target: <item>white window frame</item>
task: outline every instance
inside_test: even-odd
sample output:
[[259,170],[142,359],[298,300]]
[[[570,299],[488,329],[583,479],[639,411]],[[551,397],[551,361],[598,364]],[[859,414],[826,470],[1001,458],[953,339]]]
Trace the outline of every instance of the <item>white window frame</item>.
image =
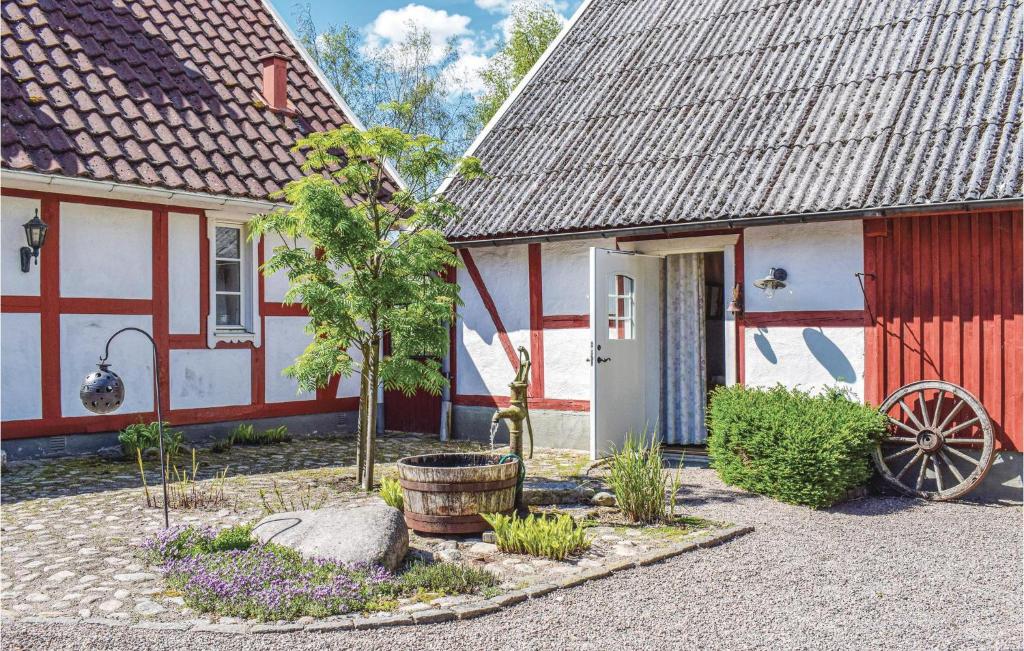
[[[615,308],[613,312],[610,308],[608,318],[609,340],[636,340],[635,299],[636,279],[629,275],[617,272],[611,274],[611,281],[609,285],[612,291],[608,296],[609,308],[614,301]],[[629,280],[628,292],[618,293],[618,277]],[[623,336],[618,336],[617,330],[621,323],[623,331]],[[614,323],[615,337],[611,333],[613,327]],[[620,304],[624,308],[620,313],[619,309]]]
[[[209,266],[209,303],[205,308],[207,312],[207,346],[214,349],[220,342],[251,342],[255,348],[261,345],[261,323],[258,290],[258,241],[248,241],[248,224],[249,216],[221,216],[211,217],[208,212],[207,227]],[[229,326],[218,325],[216,317],[216,300],[219,293],[216,286],[217,252],[216,232],[218,228],[234,228],[240,230],[240,249],[241,259],[240,290],[241,324]]]

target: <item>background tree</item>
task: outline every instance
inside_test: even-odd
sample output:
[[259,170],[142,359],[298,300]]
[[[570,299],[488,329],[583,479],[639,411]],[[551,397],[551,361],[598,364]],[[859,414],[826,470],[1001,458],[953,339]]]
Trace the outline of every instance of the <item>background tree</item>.
[[562,26],[561,17],[550,5],[533,2],[523,2],[514,6],[510,15],[511,27],[507,40],[501,49],[489,62],[481,74],[486,91],[479,99],[476,108],[477,128],[482,128],[493,116],[516,86],[525,76],[558,34]]
[[[453,161],[465,151],[475,134],[475,98],[465,90],[465,80],[459,77],[453,64],[459,56],[454,42],[449,40],[440,56],[434,49],[429,32],[412,24],[402,40],[385,47],[373,49],[364,48],[362,32],[346,24],[319,30],[307,5],[298,15],[298,35],[304,46],[365,126],[390,126],[410,134],[427,134],[437,139],[442,149]],[[411,188],[420,198],[433,190],[450,170],[431,173],[422,187]]]
[[[311,316],[307,330],[313,341],[286,371],[305,391],[323,387],[336,375],[349,376],[359,368],[360,385],[357,464],[359,482],[365,490],[372,490],[379,386],[411,394],[421,388],[437,395],[447,381],[437,360],[448,352],[448,324],[459,301],[459,287],[443,278],[445,270],[459,263],[440,229],[457,214],[456,207],[442,196],[419,197],[407,188],[388,194],[383,162],[390,162],[406,180],[423,186],[425,179],[459,165],[459,172],[471,177],[480,175],[479,164],[471,158],[460,162],[448,154],[439,139],[426,135],[411,135],[393,127],[377,126],[361,131],[348,124],[338,129],[311,134],[299,140],[294,149],[305,154],[304,178],[288,183],[280,194],[290,206],[257,217],[252,224],[253,237],[276,233],[282,242],[262,269],[267,274],[285,270],[291,283],[284,302],[302,304]],[[390,353],[383,356],[381,346],[385,333],[390,333]],[[308,249],[291,244],[302,239],[309,243]],[[403,112],[410,108],[394,106],[392,110]]]

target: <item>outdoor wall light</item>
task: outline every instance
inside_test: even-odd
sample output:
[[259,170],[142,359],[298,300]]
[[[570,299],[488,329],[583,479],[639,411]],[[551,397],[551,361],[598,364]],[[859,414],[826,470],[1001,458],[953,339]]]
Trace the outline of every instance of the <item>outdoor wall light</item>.
[[131,327],[126,327],[116,332],[107,340],[104,353],[98,364],[99,370],[89,373],[83,380],[80,390],[80,400],[86,409],[97,414],[108,414],[114,412],[124,403],[125,387],[121,378],[111,370],[108,361],[110,343],[120,334],[127,331],[136,331],[145,336],[153,347],[153,380],[156,416],[159,436],[159,456],[163,494],[163,503],[165,528],[169,528],[168,498],[166,482],[166,467],[164,451],[164,440],[159,381],[159,358],[157,346],[151,335],[142,329]]
[[789,276],[785,269],[772,267],[764,278],[754,281],[754,286],[763,290],[767,298],[772,298],[774,294],[775,290],[786,287],[785,279]]
[[21,271],[28,274],[30,268],[30,261],[33,257],[38,265],[38,260],[39,252],[45,241],[48,225],[39,218],[38,210],[36,210],[34,217],[23,225],[26,235],[28,246],[20,248]]

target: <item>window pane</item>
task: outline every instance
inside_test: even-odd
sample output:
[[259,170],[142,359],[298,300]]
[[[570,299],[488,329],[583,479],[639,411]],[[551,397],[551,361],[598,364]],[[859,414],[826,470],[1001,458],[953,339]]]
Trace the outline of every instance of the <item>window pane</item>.
[[216,297],[216,318],[218,326],[237,326],[241,325],[241,305],[240,296],[236,295],[224,295],[218,294]]
[[218,227],[216,230],[216,257],[235,258],[240,258],[240,230],[235,228]]
[[241,283],[241,262],[233,262],[217,261],[216,266],[216,290],[221,291],[231,291],[235,292],[240,291]]
[[621,274],[616,274],[610,278],[608,301],[609,339],[634,339],[634,282],[632,278]]

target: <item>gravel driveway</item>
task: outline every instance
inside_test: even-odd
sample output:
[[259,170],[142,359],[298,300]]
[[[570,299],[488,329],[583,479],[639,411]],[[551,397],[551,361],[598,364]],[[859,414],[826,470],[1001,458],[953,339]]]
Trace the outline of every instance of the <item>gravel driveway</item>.
[[756,532],[724,545],[589,583],[474,620],[388,630],[264,636],[164,633],[84,625],[66,626],[4,623],[3,647],[13,649],[312,649],[574,649],[874,649],[1020,649],[1022,640],[1022,512],[1020,507],[928,503],[900,498],[867,498],[823,512],[783,505],[723,486],[711,470],[687,469],[688,503],[696,515],[756,526]]

